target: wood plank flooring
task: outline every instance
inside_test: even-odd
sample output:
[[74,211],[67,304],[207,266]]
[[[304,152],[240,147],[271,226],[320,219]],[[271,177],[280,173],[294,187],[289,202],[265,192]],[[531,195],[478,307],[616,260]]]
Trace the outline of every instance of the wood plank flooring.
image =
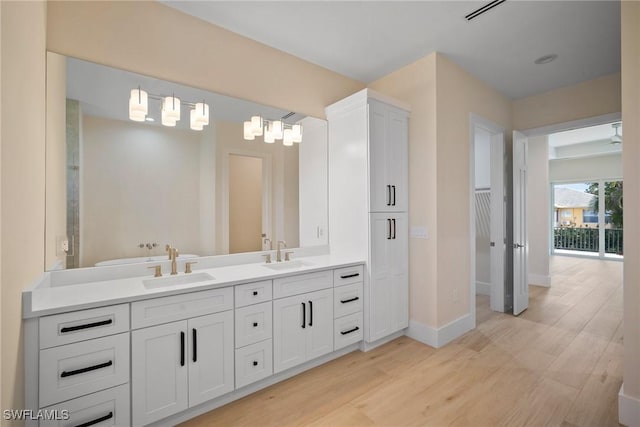
[[530,286],[530,307],[518,317],[489,311],[489,297],[479,296],[477,300],[477,328],[440,349],[433,349],[405,336],[367,353],[355,352],[196,418],[182,425],[186,427],[213,426],[365,426],[372,425],[395,426],[604,426],[617,425],[617,394],[622,381],[622,262],[562,257],[551,258],[552,284],[550,288]]

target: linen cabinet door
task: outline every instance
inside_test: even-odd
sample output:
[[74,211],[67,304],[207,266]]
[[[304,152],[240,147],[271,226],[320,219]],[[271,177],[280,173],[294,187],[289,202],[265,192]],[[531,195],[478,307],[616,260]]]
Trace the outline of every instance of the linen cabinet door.
[[188,320],[189,388],[189,406],[194,406],[234,390],[234,343],[233,310],[195,318]]
[[307,319],[307,348],[306,355],[308,360],[324,355],[333,351],[333,325],[334,321],[333,312],[333,289],[328,289],[304,295],[308,302]]
[[370,214],[369,224],[370,228],[370,278],[368,291],[365,295],[366,316],[368,317],[367,333],[366,340],[371,343],[392,333],[392,309],[390,305],[393,282],[392,233],[392,227],[391,214],[385,213]]
[[308,306],[307,298],[303,295],[299,295],[273,301],[273,360],[274,374],[298,365],[306,361],[306,344],[307,326],[306,321]]
[[408,122],[407,113],[394,107],[388,106],[387,138],[385,142],[385,148],[387,163],[387,178],[391,187],[391,202],[388,211],[399,212],[406,212],[408,209]]
[[409,312],[408,308],[409,304],[408,253],[408,213],[392,214],[392,226],[393,230],[391,244],[393,248],[390,252],[391,257],[391,270],[392,282],[390,306],[392,311],[391,315],[392,333],[408,327],[409,317]]
[[392,204],[392,189],[389,174],[389,161],[386,142],[388,129],[387,108],[385,104],[370,99],[368,104],[369,122],[369,142],[368,146],[369,158],[369,163],[370,205],[369,210],[372,212],[381,212],[390,211]]
[[187,321],[181,321],[132,331],[132,424],[137,426],[145,425],[181,411],[188,408],[188,368],[186,356],[187,339],[186,335]]

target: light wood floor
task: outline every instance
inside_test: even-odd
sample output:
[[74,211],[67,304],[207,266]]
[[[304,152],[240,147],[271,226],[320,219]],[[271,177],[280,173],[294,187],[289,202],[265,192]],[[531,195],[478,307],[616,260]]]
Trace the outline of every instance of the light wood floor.
[[488,311],[488,297],[478,297],[477,328],[440,349],[432,349],[405,336],[367,353],[355,352],[187,422],[184,426],[278,426],[297,425],[351,426],[362,425],[409,426],[544,426],[602,426],[617,425],[617,394],[622,381],[621,363],[622,353],[622,262],[560,257],[551,257],[552,286],[548,288],[531,286],[529,309],[518,317]]

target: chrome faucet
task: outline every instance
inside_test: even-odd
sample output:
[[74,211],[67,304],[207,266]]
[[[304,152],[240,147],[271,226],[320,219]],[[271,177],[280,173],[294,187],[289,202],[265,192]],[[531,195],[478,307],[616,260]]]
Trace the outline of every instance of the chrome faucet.
[[281,243],[284,248],[286,248],[287,247],[286,242],[281,240],[277,242],[277,246],[276,261],[278,262],[282,262]]

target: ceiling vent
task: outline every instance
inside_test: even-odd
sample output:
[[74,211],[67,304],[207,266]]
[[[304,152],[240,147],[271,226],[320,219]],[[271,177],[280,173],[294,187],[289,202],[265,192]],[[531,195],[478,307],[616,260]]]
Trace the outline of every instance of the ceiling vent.
[[495,0],[477,9],[465,16],[466,21],[470,21],[475,18],[485,13],[499,5],[505,2],[507,0]]

